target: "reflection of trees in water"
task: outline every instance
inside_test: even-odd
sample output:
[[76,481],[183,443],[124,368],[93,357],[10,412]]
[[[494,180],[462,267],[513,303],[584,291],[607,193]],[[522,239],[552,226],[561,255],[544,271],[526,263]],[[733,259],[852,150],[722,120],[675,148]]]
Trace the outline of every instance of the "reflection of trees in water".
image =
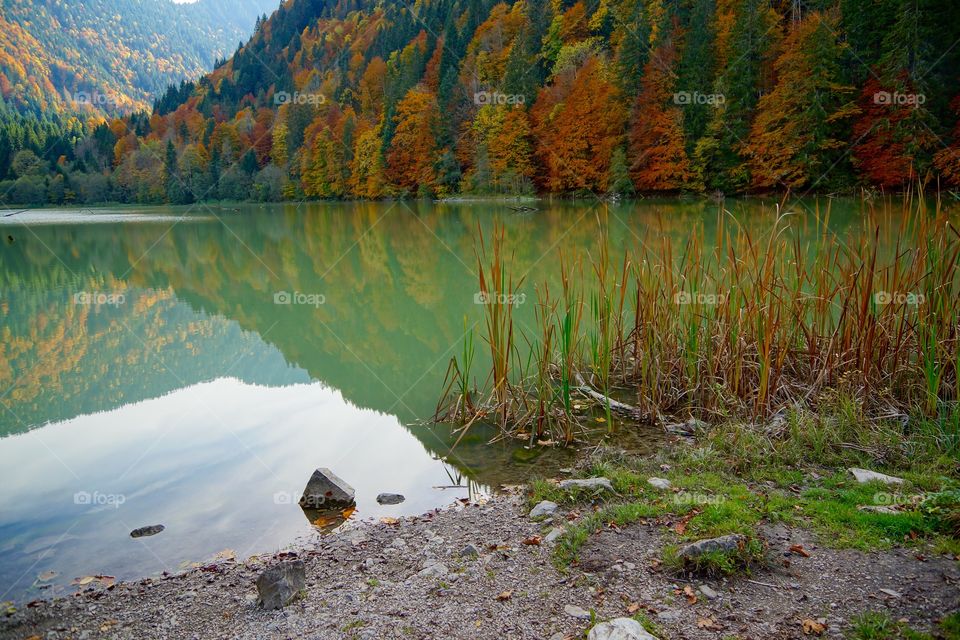
[[[337,388],[351,403],[398,415],[405,424],[431,415],[449,357],[460,347],[464,324],[482,320],[481,308],[474,304],[476,260],[474,252],[478,229],[488,237],[496,215],[505,222],[512,269],[530,294],[545,281],[555,289],[558,255],[587,257],[594,249],[600,223],[607,231],[614,263],[627,247],[656,242],[665,234],[684,239],[696,223],[708,232],[716,223],[717,205],[699,200],[673,200],[616,206],[539,202],[535,213],[518,216],[502,205],[433,205],[426,203],[362,203],[248,208],[240,215],[221,213],[222,221],[158,224],[39,226],[18,235],[18,242],[1,247],[0,300],[4,337],[0,360],[0,385],[22,385],[4,401],[37,420],[52,406],[58,418],[78,414],[81,408],[99,410],[182,386],[178,381],[208,380],[223,374],[244,350],[256,352],[260,361],[269,360],[267,343],[277,348],[286,362],[306,369],[311,377]],[[73,291],[113,289],[135,292],[131,305],[97,311],[65,303]],[[748,200],[726,205],[755,228],[773,222],[773,207]],[[280,291],[324,294],[323,306],[274,305],[273,294]],[[455,465],[470,477],[492,457],[488,446],[473,461],[468,443],[461,443]],[[842,226],[856,219],[854,203],[834,202],[832,224]],[[533,324],[533,303],[517,310],[520,326]],[[448,453],[435,437],[420,439],[440,456]],[[485,350],[478,348],[477,371],[485,370]]]

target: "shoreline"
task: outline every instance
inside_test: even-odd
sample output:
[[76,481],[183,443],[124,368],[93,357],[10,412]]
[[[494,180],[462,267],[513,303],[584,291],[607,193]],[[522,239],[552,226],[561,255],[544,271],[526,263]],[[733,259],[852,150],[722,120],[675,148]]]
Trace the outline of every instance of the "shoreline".
[[[808,530],[764,523],[760,532],[768,545],[769,565],[750,574],[718,578],[682,576],[663,569],[658,559],[675,521],[655,518],[620,527],[608,525],[589,537],[576,564],[561,571],[554,563],[546,532],[578,522],[591,513],[590,505],[562,509],[546,521],[532,522],[525,496],[514,492],[482,503],[459,503],[418,516],[364,522],[271,556],[254,557],[244,562],[224,560],[156,580],[148,578],[47,601],[0,619],[0,638],[307,638],[578,638],[595,621],[634,616],[643,619],[658,638],[805,638],[804,620],[824,625],[823,637],[841,637],[855,614],[880,609],[923,630],[932,628],[942,613],[960,608],[960,564],[946,556],[905,548],[868,552],[827,548]],[[294,557],[306,564],[306,591],[282,610],[264,611],[256,605],[256,579],[263,568]],[[795,544],[808,550],[809,558],[789,554]]]

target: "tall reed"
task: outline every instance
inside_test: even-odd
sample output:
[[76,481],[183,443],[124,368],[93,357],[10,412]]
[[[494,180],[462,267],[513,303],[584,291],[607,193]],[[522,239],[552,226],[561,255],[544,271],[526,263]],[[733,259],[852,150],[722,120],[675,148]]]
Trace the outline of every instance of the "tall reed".
[[[548,286],[538,287],[536,335],[522,335],[530,351],[525,361],[517,356],[512,306],[487,304],[485,329],[492,362],[486,397],[475,410],[495,413],[503,433],[570,442],[597,412],[623,414],[627,419],[667,422],[695,417],[706,421],[735,416],[759,421],[794,404],[812,407],[838,389],[861,402],[867,411],[958,415],[952,408],[960,396],[958,321],[960,317],[960,234],[936,204],[931,212],[921,199],[907,200],[901,226],[881,235],[877,215],[891,215],[890,203],[866,204],[862,227],[845,238],[829,232],[830,205],[799,216],[781,202],[772,230],[757,235],[724,210],[718,210],[715,235],[709,247],[700,226],[679,246],[667,235],[626,254],[619,269],[612,267],[606,236],[601,232],[589,269],[582,269],[578,258],[565,254],[560,261],[560,295],[554,300]],[[503,254],[503,227],[496,229],[490,255],[479,237],[480,289],[492,298],[518,293]],[[447,411],[437,416],[461,420],[463,411]],[[462,375],[463,368],[452,362],[450,376]],[[449,396],[444,407],[463,407]]]

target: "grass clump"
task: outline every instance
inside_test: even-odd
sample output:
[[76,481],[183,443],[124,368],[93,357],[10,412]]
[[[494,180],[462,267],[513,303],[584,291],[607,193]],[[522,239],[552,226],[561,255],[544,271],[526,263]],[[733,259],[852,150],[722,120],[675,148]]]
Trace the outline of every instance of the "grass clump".
[[682,547],[678,545],[668,545],[663,552],[663,562],[665,567],[676,572],[709,576],[724,576],[739,573],[751,573],[753,569],[762,566],[766,563],[766,547],[762,541],[753,537],[748,537],[736,549],[711,551],[692,557],[683,556],[680,552]]

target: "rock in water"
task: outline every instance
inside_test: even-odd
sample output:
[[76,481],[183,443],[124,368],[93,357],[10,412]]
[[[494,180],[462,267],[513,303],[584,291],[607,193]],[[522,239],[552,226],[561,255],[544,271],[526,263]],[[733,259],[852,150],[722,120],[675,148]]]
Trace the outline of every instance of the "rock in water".
[[558,508],[558,505],[554,502],[546,500],[543,500],[532,509],[529,515],[530,519],[535,519],[553,515]]
[[138,528],[130,532],[130,537],[137,538],[155,535],[161,532],[165,529],[165,525],[160,524]]
[[264,571],[259,577],[256,584],[259,595],[258,602],[262,608],[269,610],[282,608],[290,602],[301,590],[305,589],[305,566],[302,560],[295,560],[281,563]]
[[856,468],[849,469],[859,484],[867,483],[873,481],[878,481],[890,485],[897,485],[902,484],[904,480],[900,478],[864,469]]
[[392,505],[401,503],[405,501],[405,497],[401,494],[387,493],[381,493],[376,497],[377,503],[384,505]]
[[313,509],[332,508],[345,508],[354,505],[355,492],[353,488],[327,468],[318,468],[314,472],[307,484],[299,503],[301,507]]
[[604,477],[581,479],[570,479],[564,480],[559,483],[559,487],[564,490],[577,488],[591,490],[601,489],[613,492],[613,488],[610,480]]
[[731,534],[715,538],[702,540],[686,545],[679,550],[678,556],[682,558],[696,558],[706,553],[719,551],[726,552],[730,552],[737,551],[746,541],[746,537],[740,534]]
[[592,628],[587,637],[587,640],[657,640],[657,638],[646,631],[640,623],[633,619],[622,617],[598,624]]

